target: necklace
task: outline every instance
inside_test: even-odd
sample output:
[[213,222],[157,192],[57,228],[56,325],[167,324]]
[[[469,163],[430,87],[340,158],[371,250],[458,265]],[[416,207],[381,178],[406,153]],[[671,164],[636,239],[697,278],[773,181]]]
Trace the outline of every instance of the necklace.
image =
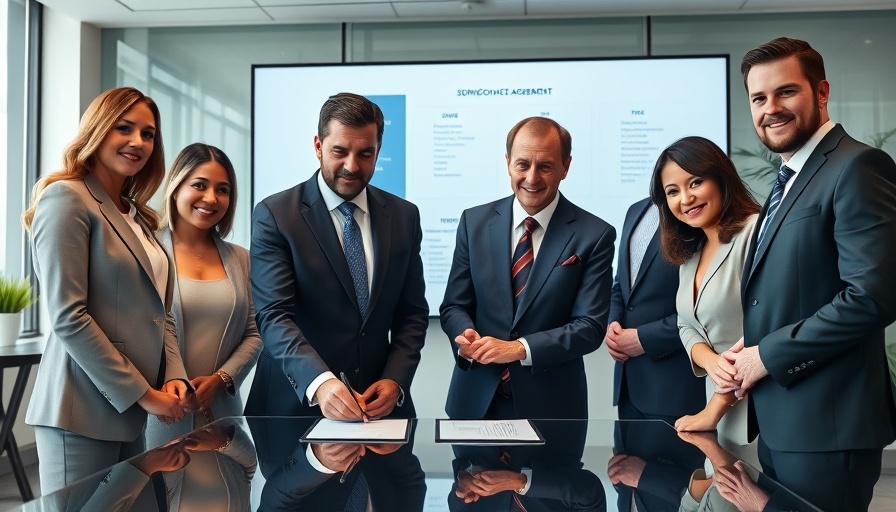
[[196,271],[197,273],[201,273],[202,269],[202,259],[208,250],[208,245],[202,252],[197,254],[194,250],[184,243],[179,239],[175,239],[175,245],[180,245],[187,249],[188,252],[193,255],[195,259]]

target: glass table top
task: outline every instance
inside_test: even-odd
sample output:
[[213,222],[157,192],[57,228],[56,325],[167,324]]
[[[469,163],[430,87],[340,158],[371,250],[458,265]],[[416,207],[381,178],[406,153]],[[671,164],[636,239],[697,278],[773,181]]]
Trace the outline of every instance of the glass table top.
[[[714,432],[681,435],[663,421],[531,420],[546,442],[539,445],[476,446],[436,443],[436,419],[412,419],[410,440],[407,444],[303,443],[300,439],[317,418],[237,417],[225,418],[18,508],[23,511],[120,510],[225,511],[229,510],[372,511],[527,511],[738,510],[737,502],[753,491],[770,498],[768,510],[817,510],[750,466],[736,461],[739,448],[718,441]],[[720,472],[741,482],[736,487],[716,485],[713,475]]]

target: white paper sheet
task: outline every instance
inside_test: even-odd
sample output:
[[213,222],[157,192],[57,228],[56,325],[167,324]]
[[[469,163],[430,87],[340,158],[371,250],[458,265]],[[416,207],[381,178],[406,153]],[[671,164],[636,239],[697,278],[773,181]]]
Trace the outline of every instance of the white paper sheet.
[[321,441],[337,442],[341,441],[348,442],[407,442],[408,419],[388,419],[374,420],[366,423],[362,422],[352,422],[338,421],[325,418],[321,418],[305,435],[302,439],[310,442]]
[[543,443],[542,439],[529,420],[525,419],[505,420],[448,420],[440,419],[438,423],[437,439],[441,442],[447,442],[459,444],[486,444]]

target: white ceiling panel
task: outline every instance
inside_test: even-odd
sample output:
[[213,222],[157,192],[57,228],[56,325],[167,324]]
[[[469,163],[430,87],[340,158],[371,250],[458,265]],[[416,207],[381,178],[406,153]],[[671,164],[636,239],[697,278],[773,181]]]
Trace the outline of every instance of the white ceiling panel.
[[772,0],[745,0],[743,10],[746,11],[763,11],[765,12],[797,9],[806,11],[811,10],[857,10],[880,9],[891,9],[896,7],[896,2],[888,0],[790,0],[783,2]]
[[231,8],[241,7],[246,8],[258,8],[257,4],[252,0],[191,0],[187,1],[181,0],[116,0],[131,10],[138,11],[179,10],[190,9],[208,9]]
[[328,23],[374,21],[420,21],[533,18],[627,16],[818,11],[881,9],[896,9],[896,0],[504,0],[470,0],[470,9],[463,9],[461,0],[73,0],[40,0],[43,4],[72,18],[104,28],[150,26],[213,25],[281,23]]
[[447,2],[393,2],[393,6],[400,18],[427,19],[435,19],[450,18],[465,19],[470,18],[521,17],[525,15],[524,1],[518,0],[491,0],[481,3],[470,2],[465,5],[455,0]]
[[599,3],[599,10],[606,15],[652,15],[676,13],[684,14],[698,12],[716,13],[727,12],[736,12],[745,0],[677,0],[673,2],[658,0],[602,0],[598,2],[591,0],[526,0],[526,13],[531,16],[580,15],[588,15],[595,11],[595,3]]
[[273,17],[276,22],[299,23],[342,22],[391,21],[398,20],[396,12],[389,3],[369,3],[365,4],[356,4],[336,10],[336,6],[322,5],[272,7],[264,7],[265,11]]

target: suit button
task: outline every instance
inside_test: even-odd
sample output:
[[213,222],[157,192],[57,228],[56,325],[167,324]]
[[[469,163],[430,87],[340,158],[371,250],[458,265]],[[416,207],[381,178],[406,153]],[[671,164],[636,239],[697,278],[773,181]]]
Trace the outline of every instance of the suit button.
[[162,324],[162,319],[158,317],[157,317],[153,319],[154,324],[158,326]]
[[361,337],[365,337],[366,336],[366,332],[363,331],[360,333]]
[[750,300],[750,305],[755,306],[758,304],[758,300],[754,298]]
[[793,374],[794,370],[793,369],[789,369],[788,372],[789,374]]
[[518,333],[516,332],[511,332],[509,336],[510,341],[511,340],[515,340],[519,338],[520,337]]
[[633,311],[634,309],[634,307],[633,306],[629,306],[628,309],[628,311]]

